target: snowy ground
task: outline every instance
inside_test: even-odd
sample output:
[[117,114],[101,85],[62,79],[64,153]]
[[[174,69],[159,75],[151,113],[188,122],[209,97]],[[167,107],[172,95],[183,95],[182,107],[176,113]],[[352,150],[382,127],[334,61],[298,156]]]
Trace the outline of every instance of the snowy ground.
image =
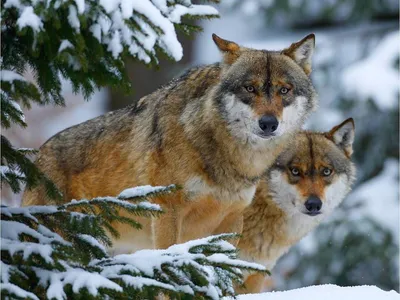
[[341,287],[334,285],[321,285],[319,286],[313,286],[282,292],[274,292],[259,294],[249,294],[238,297],[239,300],[259,300],[263,299],[274,300],[311,300],[315,299],[334,300],[400,300],[400,294],[394,291],[384,291],[374,286]]

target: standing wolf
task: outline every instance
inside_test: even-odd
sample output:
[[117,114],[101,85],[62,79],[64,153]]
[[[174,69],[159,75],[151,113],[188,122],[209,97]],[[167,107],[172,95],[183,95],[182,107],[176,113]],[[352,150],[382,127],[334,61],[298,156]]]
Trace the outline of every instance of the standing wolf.
[[[316,106],[315,92],[309,76],[311,69],[311,59],[314,48],[314,35],[312,34],[282,51],[269,51],[249,49],[213,35],[213,40],[223,54],[223,62],[192,69],[183,76],[140,100],[135,104],[66,129],[48,140],[40,149],[36,165],[52,179],[63,193],[65,201],[99,196],[116,195],[125,188],[142,185],[159,185],[180,184],[184,189],[173,194],[155,198],[154,202],[161,204],[166,213],[152,221],[154,248],[166,248],[172,244],[223,232],[242,232],[242,211],[250,204],[260,178],[286,144],[292,132],[300,127]],[[25,191],[23,205],[44,204],[49,202],[42,188]],[[132,241],[129,236],[129,228],[122,224],[115,227],[122,235],[116,246],[128,249]]]
[[[251,205],[245,210],[242,237],[239,242],[240,258],[261,263],[271,270],[279,258],[293,245],[311,231],[333,212],[334,208],[341,202],[350,190],[355,174],[355,168],[350,159],[354,137],[354,124],[352,119],[348,119],[327,133],[320,133],[304,131],[296,135],[292,144],[280,154],[276,161],[268,171],[266,178],[261,181],[257,189],[255,197]],[[247,277],[245,283],[246,288],[243,292],[257,293],[261,291],[264,281],[264,276],[260,274],[254,274]]]

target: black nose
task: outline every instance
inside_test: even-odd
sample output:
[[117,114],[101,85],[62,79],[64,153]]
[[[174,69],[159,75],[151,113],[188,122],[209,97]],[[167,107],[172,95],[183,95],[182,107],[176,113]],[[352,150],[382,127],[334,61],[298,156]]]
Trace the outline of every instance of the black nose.
[[271,134],[277,130],[278,126],[278,121],[275,116],[271,115],[263,115],[259,120],[259,126],[263,131],[266,134]]
[[310,215],[314,215],[319,214],[319,210],[320,211],[322,206],[322,202],[317,196],[313,195],[311,195],[307,200],[305,203],[305,206],[307,210]]

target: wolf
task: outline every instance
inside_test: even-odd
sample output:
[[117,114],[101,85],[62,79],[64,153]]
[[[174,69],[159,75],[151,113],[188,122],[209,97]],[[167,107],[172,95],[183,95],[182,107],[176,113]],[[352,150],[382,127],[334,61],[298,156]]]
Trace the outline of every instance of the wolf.
[[[325,219],[332,214],[333,210],[338,206],[351,189],[352,184],[355,178],[355,167],[351,160],[352,146],[354,139],[354,121],[350,118],[339,125],[324,133],[302,131],[296,134],[290,146],[280,154],[259,185],[253,203],[244,211],[244,225],[241,238],[239,242],[239,256],[243,259],[263,264],[271,271],[277,261],[293,245],[310,232]],[[239,292],[257,293],[262,290],[265,279],[260,273],[252,275],[246,275],[244,288],[239,288]]]
[[[243,223],[243,210],[252,201],[258,181],[290,139],[291,134],[301,126],[317,105],[317,97],[310,77],[312,56],[316,37],[311,34],[281,51],[257,50],[240,46],[234,42],[223,39],[214,34],[213,40],[224,58],[219,63],[193,68],[177,79],[125,108],[111,112],[67,129],[50,138],[40,149],[35,164],[56,184],[63,194],[63,201],[101,196],[116,195],[126,188],[143,185],[164,186],[176,183],[183,188],[174,194],[157,197],[152,201],[161,205],[166,213],[152,220],[152,239],[154,248],[167,248],[173,244],[218,233],[231,232],[241,232]],[[46,197],[43,187],[25,191],[23,205],[49,204],[51,200]],[[121,237],[114,246],[127,251],[132,248],[131,229],[123,224],[115,224],[115,229],[121,233]]]

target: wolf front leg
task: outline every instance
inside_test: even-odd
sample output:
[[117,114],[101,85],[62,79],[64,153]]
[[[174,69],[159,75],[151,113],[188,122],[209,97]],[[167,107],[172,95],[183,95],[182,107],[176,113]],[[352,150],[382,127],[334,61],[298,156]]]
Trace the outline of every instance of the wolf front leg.
[[178,239],[180,230],[180,226],[181,222],[179,217],[177,211],[170,207],[167,208],[163,207],[163,210],[165,210],[165,213],[158,217],[153,217],[152,223],[152,227],[153,247],[156,249],[166,249],[174,244],[178,243]]
[[256,273],[257,274],[253,274],[246,276],[245,275],[245,279],[244,286],[236,286],[235,289],[236,294],[245,294],[258,293],[262,292],[267,288],[269,283],[267,278],[266,277],[267,275]]

